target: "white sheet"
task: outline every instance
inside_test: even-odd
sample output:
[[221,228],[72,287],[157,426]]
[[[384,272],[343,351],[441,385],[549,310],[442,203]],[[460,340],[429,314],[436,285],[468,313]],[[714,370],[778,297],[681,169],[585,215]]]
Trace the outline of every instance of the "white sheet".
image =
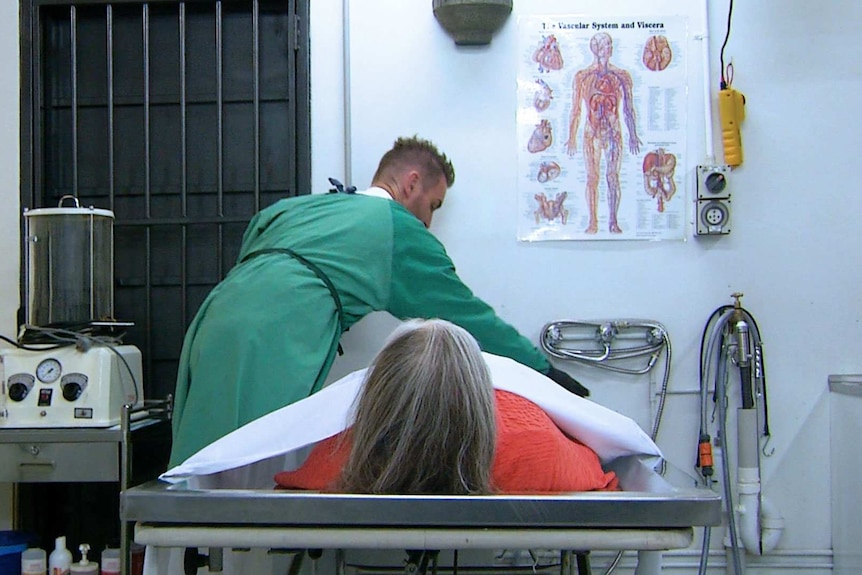
[[[193,487],[272,488],[274,474],[282,470],[295,468],[301,463],[306,448],[349,427],[353,419],[352,406],[359,392],[367,370],[363,369],[352,373],[328,386],[314,395],[255,420],[204,448],[179,465],[162,474],[161,479],[172,482],[193,478]],[[495,388],[513,392],[531,400],[542,408],[563,431],[592,448],[604,464],[624,455],[662,456],[660,449],[640,427],[630,418],[588,400],[569,393],[547,377],[510,359],[490,354],[483,354],[488,364]]]

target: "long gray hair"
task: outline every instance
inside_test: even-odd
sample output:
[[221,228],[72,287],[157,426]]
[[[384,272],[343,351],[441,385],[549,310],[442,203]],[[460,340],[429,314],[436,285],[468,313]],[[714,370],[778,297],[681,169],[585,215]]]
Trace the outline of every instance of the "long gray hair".
[[489,372],[476,340],[465,330],[446,320],[409,320],[395,330],[372,363],[356,408],[356,416],[351,435],[353,446],[341,480],[341,488],[347,492],[384,494],[478,494],[491,492],[491,472],[496,436],[494,394]]

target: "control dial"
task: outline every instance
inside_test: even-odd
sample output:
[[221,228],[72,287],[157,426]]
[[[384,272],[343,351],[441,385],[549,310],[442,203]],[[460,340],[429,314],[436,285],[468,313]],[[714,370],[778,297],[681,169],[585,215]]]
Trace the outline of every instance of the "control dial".
[[87,384],[88,379],[87,376],[81,373],[70,373],[62,377],[61,384],[62,394],[65,400],[70,402],[78,399],[82,394]]
[[35,382],[33,375],[26,373],[20,373],[9,376],[8,380],[8,395],[10,400],[17,402],[23,401],[29,393]]
[[727,180],[724,174],[720,172],[712,172],[705,178],[704,183],[706,188],[710,193],[715,194],[723,192],[727,185]]

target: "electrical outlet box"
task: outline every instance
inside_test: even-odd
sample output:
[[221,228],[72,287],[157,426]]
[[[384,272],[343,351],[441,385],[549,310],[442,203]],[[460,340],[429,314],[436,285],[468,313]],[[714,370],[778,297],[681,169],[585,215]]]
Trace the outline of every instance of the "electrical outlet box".
[[700,236],[715,235],[725,235],[730,233],[731,211],[731,196],[728,178],[731,168],[726,165],[702,165],[696,167],[696,234]]
[[731,211],[730,212],[731,201],[728,197],[723,199],[701,200],[697,200],[697,235],[725,235],[730,233]]
[[730,189],[728,183],[728,178],[730,171],[730,167],[725,165],[719,165],[703,166],[697,166],[697,200],[730,198]]

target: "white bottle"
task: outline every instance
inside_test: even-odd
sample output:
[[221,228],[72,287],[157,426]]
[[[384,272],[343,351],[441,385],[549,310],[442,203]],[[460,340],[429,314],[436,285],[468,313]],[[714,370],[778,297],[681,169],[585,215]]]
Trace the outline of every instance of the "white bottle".
[[72,554],[66,547],[66,536],[56,537],[55,544],[55,549],[50,553],[48,561],[49,575],[69,575],[72,561]]
[[121,570],[121,564],[120,549],[106,547],[101,556],[101,568],[100,575],[119,575]]
[[80,562],[71,564],[71,575],[99,575],[99,564],[96,562],[89,562],[87,555],[90,549],[89,544],[84,543],[78,546],[82,557]]
[[47,571],[47,563],[45,550],[38,548],[28,548],[22,554],[21,575],[46,575]]

